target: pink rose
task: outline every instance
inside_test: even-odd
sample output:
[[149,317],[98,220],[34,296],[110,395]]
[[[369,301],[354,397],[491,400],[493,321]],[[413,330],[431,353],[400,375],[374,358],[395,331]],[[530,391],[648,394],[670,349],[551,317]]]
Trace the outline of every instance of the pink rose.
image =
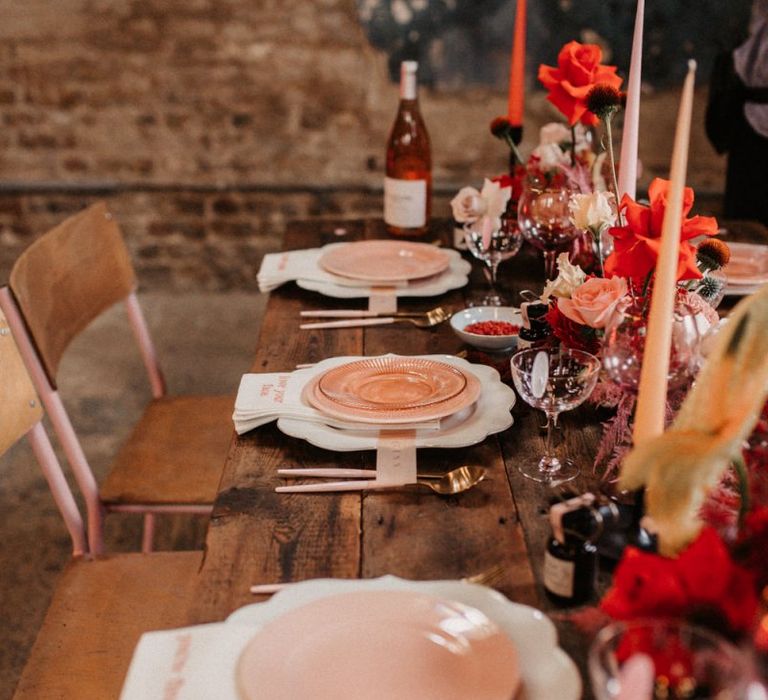
[[568,318],[577,323],[598,329],[605,328],[626,295],[628,290],[626,280],[620,277],[613,277],[609,279],[594,277],[586,281],[573,292],[570,299],[566,298],[558,298],[558,309]]

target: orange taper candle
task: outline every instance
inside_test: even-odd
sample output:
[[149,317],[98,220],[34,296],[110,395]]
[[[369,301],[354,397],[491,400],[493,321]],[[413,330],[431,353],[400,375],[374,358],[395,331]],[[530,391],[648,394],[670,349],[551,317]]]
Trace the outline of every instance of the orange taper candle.
[[526,0],[517,0],[510,69],[508,108],[508,118],[512,126],[522,126],[523,122],[525,75],[526,36]]

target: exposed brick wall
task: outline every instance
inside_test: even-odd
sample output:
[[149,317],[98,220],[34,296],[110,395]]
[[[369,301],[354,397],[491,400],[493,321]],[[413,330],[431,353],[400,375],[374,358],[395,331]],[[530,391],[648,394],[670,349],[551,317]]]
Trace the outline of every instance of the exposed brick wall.
[[[286,218],[325,214],[372,214],[379,213],[384,144],[396,105],[397,91],[387,78],[386,56],[370,47],[359,24],[354,0],[26,0],[4,3],[0,36],[0,189],[9,183],[128,184],[128,191],[111,197],[141,266],[159,284],[166,278],[207,286],[225,285],[227,265],[237,265],[271,246]],[[422,91],[422,107],[432,136],[435,180],[445,193],[501,171],[507,159],[503,146],[488,133],[488,121],[506,108],[503,84],[496,90],[475,87],[449,93]],[[86,188],[72,195],[8,194],[0,195],[0,254],[3,266],[29,240],[93,197]],[[645,165],[644,182],[667,171],[678,92],[647,95],[643,106],[640,154]],[[703,92],[698,93],[689,179],[698,188],[716,192],[722,188],[722,163],[703,137]],[[534,145],[539,124],[556,117],[541,93],[529,95],[524,152]],[[275,186],[330,188],[328,193],[274,192]],[[264,193],[214,194],[215,188],[265,187]],[[244,282],[245,275],[233,270],[229,284]],[[445,214],[447,197],[440,198],[433,210]],[[349,186],[371,188],[370,195],[351,193]]]

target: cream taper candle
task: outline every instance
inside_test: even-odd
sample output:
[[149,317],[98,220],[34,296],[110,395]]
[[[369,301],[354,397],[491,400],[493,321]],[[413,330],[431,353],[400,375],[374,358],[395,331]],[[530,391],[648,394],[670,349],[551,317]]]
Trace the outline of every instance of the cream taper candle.
[[644,15],[645,0],[638,0],[637,6],[630,66],[627,88],[627,95],[623,126],[622,140],[619,164],[618,185],[617,197],[619,202],[624,194],[628,194],[632,199],[636,199],[637,164],[638,158],[639,115],[641,91],[642,59]]
[[634,444],[639,444],[643,441],[663,433],[676,292],[683,204],[690,134],[696,62],[691,60],[688,65],[688,72],[683,87],[677,121],[670,172],[670,184],[663,222],[659,254],[657,260],[638,395],[633,436]]

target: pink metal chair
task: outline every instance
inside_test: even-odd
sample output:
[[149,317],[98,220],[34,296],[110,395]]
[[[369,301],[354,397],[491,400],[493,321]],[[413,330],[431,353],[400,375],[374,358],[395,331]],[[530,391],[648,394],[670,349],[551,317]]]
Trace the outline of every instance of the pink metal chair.
[[[0,307],[4,311],[25,362],[84,497],[87,511],[89,548],[94,554],[103,552],[103,516],[110,511],[144,514],[143,551],[151,551],[156,513],[210,514],[228,446],[233,434],[231,424],[232,396],[167,396],[165,384],[143,314],[135,293],[136,277],[119,228],[104,203],[97,203],[68,219],[35,241],[18,259],[11,272],[9,286],[0,289]],[[132,434],[118,454],[107,477],[99,487],[57,390],[56,377],[61,358],[71,340],[102,312],[118,301],[123,301],[149,377],[153,398]]]
[[41,421],[42,408],[4,317],[0,314],[0,442],[0,456],[22,436],[27,436],[71,537],[74,556],[62,575],[14,696],[18,700],[60,697],[94,700],[118,696],[135,646],[142,633],[153,629],[173,628],[186,624],[201,559],[200,552],[136,553],[93,558],[88,552],[84,522]]

